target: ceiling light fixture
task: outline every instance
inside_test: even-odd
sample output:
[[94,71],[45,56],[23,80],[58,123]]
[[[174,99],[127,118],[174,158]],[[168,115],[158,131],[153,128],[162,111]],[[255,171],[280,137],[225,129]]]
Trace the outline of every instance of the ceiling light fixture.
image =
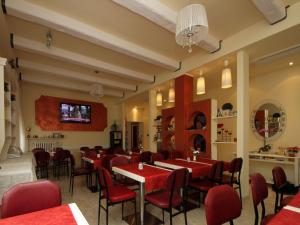
[[197,91],[196,90],[197,95],[200,95],[205,94],[205,78],[201,75],[203,75],[203,71],[201,69],[200,74],[199,78],[198,76],[196,87]]
[[228,60],[225,60],[224,63],[225,68],[222,71],[222,89],[224,89],[231,88],[232,86],[232,79],[231,70],[232,69],[228,68],[229,62]]
[[47,48],[50,48],[51,47],[53,38],[52,37],[51,30],[49,30],[46,34],[46,44]]
[[104,90],[102,85],[100,84],[94,83],[96,84],[92,84],[90,89],[90,93],[92,96],[99,97],[103,97],[104,95]]
[[289,66],[293,66],[295,64],[292,62],[293,61],[289,62]]
[[156,95],[156,106],[162,106],[163,98],[162,97],[162,93],[159,91],[161,90],[159,90]]
[[188,46],[188,52],[191,53],[192,51],[192,45],[198,44],[201,41],[205,38],[208,33],[208,25],[206,11],[204,6],[200,4],[192,4],[187,6],[180,10],[177,17],[176,32],[176,36],[175,36],[177,44],[182,45],[180,46],[184,47]]

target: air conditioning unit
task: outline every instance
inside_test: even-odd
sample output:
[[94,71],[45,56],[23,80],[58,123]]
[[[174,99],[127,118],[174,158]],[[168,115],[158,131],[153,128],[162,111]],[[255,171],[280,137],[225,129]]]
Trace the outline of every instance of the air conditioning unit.
[[287,17],[287,12],[286,8],[287,8],[284,4],[282,0],[252,0],[252,1],[256,6],[259,10],[264,16],[271,25],[272,25],[283,20]]

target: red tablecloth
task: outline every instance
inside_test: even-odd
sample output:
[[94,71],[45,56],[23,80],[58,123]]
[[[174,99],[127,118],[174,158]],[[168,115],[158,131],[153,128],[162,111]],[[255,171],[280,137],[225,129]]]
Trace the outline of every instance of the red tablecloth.
[[92,162],[94,169],[98,169],[103,166],[103,157],[98,158],[98,157],[89,156],[85,156],[85,158],[86,158],[93,161],[93,164]]
[[[284,209],[283,207],[283,209],[279,211],[276,215],[268,224],[269,225],[300,225],[300,213],[292,211],[288,209]],[[300,208],[300,193],[298,193],[291,201],[289,204],[289,206]]]
[[184,167],[186,168],[190,168],[192,171],[192,178],[197,178],[201,176],[205,176],[208,175],[211,167],[211,164],[209,165],[205,163],[201,164],[202,163],[192,162],[190,160],[190,162],[182,160],[170,159],[172,160],[164,160],[160,162],[162,162],[172,164],[178,166]]
[[22,225],[26,224],[35,225],[77,225],[71,210],[69,206],[67,205],[64,205],[57,207],[39,211],[34,212],[21,215],[13,217],[6,218],[0,220],[0,225]]
[[120,166],[117,167],[119,168],[138,175],[144,177],[145,179],[145,188],[147,192],[149,192],[158,189],[164,188],[166,185],[166,181],[168,176],[171,172],[171,171],[155,167],[154,166],[144,165],[143,170],[139,170],[138,168],[138,164],[136,163]]
[[[216,160],[202,158],[198,158],[197,161],[197,162],[201,162],[211,164],[211,165],[216,162],[218,161]],[[224,171],[228,171],[230,166],[230,163],[228,162],[224,162],[224,169],[223,167]]]

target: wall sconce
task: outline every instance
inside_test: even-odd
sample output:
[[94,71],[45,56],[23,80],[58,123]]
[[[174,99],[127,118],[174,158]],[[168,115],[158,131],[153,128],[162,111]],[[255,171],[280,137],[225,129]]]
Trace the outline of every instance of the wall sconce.
[[203,75],[203,71],[201,69],[200,74],[199,78],[198,76],[196,87],[196,91],[197,95],[200,95],[205,94],[205,78],[201,75]]
[[161,90],[159,90],[156,95],[156,106],[162,106],[163,100],[162,93],[159,91]]
[[175,90],[172,86],[171,84],[168,94],[168,100],[170,103],[174,103],[175,101]]
[[224,67],[225,67],[222,71],[222,87],[221,85],[222,89],[224,89],[231,88],[232,86],[232,79],[231,70],[232,69],[228,68],[229,63],[228,60],[225,60],[224,63]]

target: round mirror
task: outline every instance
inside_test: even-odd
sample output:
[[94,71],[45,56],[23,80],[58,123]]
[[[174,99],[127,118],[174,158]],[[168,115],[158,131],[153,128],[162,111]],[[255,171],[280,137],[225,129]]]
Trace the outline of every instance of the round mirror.
[[268,102],[263,104],[262,104],[256,109],[258,110],[253,111],[252,120],[252,128],[253,130],[259,137],[269,139],[277,137],[281,134],[285,126],[286,119],[286,115],[282,107],[277,104]]

